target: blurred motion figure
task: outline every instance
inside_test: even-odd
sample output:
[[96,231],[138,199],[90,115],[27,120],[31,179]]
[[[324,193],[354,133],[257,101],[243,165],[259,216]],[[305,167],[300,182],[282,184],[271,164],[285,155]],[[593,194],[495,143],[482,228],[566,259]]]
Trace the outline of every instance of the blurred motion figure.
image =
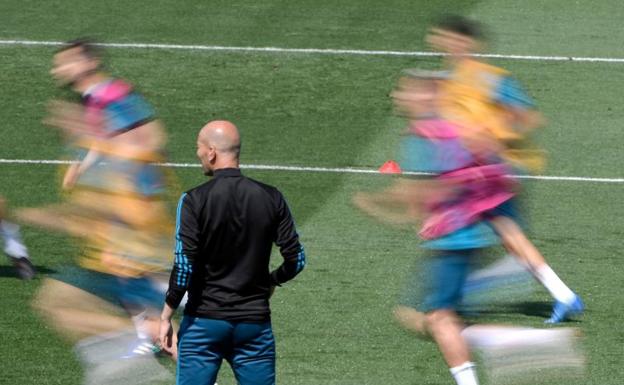
[[[494,222],[498,215],[496,210],[514,198],[518,182],[509,176],[511,168],[500,155],[502,147],[488,137],[476,137],[461,124],[446,118],[443,113],[444,88],[449,80],[448,73],[417,70],[408,70],[403,73],[396,90],[392,93],[397,109],[408,121],[408,127],[402,138],[402,169],[430,174],[425,178],[402,180],[380,194],[357,194],[355,204],[378,217],[384,217],[384,208],[393,204],[404,207],[406,216],[423,222],[419,232],[428,255],[408,284],[404,297],[395,311],[395,316],[404,327],[430,337],[436,342],[458,385],[478,385],[477,375],[470,351],[477,350],[484,355],[489,375],[494,378],[508,376],[519,367],[550,368],[557,366],[576,368],[582,366],[582,356],[576,348],[575,329],[546,330],[498,325],[465,325],[457,313],[461,306],[467,278],[482,249],[499,244],[500,238]],[[556,363],[549,359],[553,354],[562,359]],[[518,375],[526,374],[522,369]]]
[[[76,340],[81,339],[76,348],[83,359],[93,370],[86,370],[88,384],[130,381],[125,375],[157,379],[167,373],[154,361],[146,361],[157,351],[158,315],[164,293],[172,243],[170,236],[173,226],[165,201],[166,176],[157,163],[164,161],[163,150],[165,134],[150,105],[125,81],[113,78],[102,71],[99,49],[87,40],[76,40],[65,45],[55,54],[51,73],[61,86],[67,86],[82,96],[82,105],[59,101],[52,103],[46,123],[61,129],[74,158],[78,159],[69,166],[63,177],[62,186],[68,193],[64,203],[41,209],[21,210],[20,217],[25,221],[71,234],[84,240],[84,251],[78,262],[79,268],[67,267],[53,279],[46,280],[35,305],[60,329]],[[130,359],[145,357],[143,372],[137,369]],[[117,362],[117,367],[126,369],[126,373],[111,374],[111,362]],[[127,359],[123,366],[119,364],[118,359]],[[105,348],[110,354],[102,354]]]
[[[474,21],[457,16],[449,16],[433,27],[427,41],[436,49],[446,54],[445,58],[448,80],[444,82],[441,104],[444,117],[458,125],[465,144],[476,153],[484,151],[494,153],[507,163],[516,174],[540,171],[544,164],[544,152],[531,141],[531,132],[543,124],[543,119],[531,99],[508,71],[476,59],[472,54],[479,52],[485,42],[483,27]],[[546,323],[558,323],[573,315],[583,312],[585,304],[556,274],[539,251],[528,238],[522,228],[524,220],[519,210],[518,198],[513,198],[491,211],[492,223],[508,251],[518,259],[550,293],[555,300],[552,313]]]

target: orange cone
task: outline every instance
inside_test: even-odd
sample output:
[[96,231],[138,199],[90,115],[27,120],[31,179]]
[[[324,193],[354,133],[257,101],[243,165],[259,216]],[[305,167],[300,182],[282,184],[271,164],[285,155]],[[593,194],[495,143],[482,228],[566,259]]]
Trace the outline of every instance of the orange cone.
[[398,163],[392,160],[390,160],[386,162],[379,168],[379,172],[385,174],[399,174],[402,172]]

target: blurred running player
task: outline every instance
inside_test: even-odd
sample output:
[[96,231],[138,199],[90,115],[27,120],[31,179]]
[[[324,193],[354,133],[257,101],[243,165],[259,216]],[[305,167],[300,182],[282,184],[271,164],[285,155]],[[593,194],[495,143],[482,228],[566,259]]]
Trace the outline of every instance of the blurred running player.
[[[166,140],[166,136],[163,127],[156,119],[152,108],[133,88],[130,84],[122,80],[112,78],[101,69],[101,51],[87,40],[77,40],[66,44],[54,57],[54,65],[51,73],[60,86],[70,87],[74,91],[81,94],[85,112],[83,116],[75,114],[76,110],[69,108],[57,108],[51,121],[64,126],[70,133],[78,131],[84,133],[86,129],[89,136],[107,140],[112,144],[118,144],[140,153],[150,151],[158,153],[162,151]],[[100,151],[94,146],[79,162],[69,167],[63,180],[63,188],[71,188],[81,175],[98,161]]]
[[[170,262],[172,222],[164,200],[166,177],[157,163],[164,161],[163,152],[165,133],[152,108],[127,82],[113,78],[102,71],[100,51],[88,41],[76,40],[62,47],[54,57],[52,74],[61,86],[67,86],[82,96],[82,105],[63,102],[54,102],[46,122],[61,129],[65,133],[68,146],[78,159],[65,172],[62,185],[70,195],[65,203],[43,209],[22,210],[21,216],[24,220],[81,237],[85,243],[84,253],[79,260],[79,269],[69,267],[45,283],[36,305],[58,327],[76,339],[83,339],[78,349],[87,363],[94,357],[102,357],[97,347],[128,349],[120,344],[130,344],[130,349],[119,354],[125,359],[153,354],[159,323],[159,314]],[[119,331],[130,325],[128,315],[136,331],[134,339]],[[101,376],[96,369],[86,375]],[[99,338],[84,339],[95,334]],[[120,343],[109,343],[116,338]],[[156,369],[154,376],[162,374]]]
[[19,226],[11,222],[6,219],[5,202],[2,196],[0,196],[0,234],[4,241],[4,251],[15,268],[18,275],[21,279],[29,280],[33,278],[35,274],[35,270],[30,260],[27,248],[22,242],[19,230]]
[[[447,54],[445,60],[449,75],[444,85],[442,114],[448,119],[461,127],[460,133],[468,146],[498,153],[500,157],[513,167],[516,173],[541,170],[544,163],[543,151],[536,147],[530,139],[531,132],[542,125],[543,119],[530,98],[508,71],[476,59],[471,54],[479,52],[485,42],[482,27],[476,23],[461,17],[452,16],[443,20],[431,30],[428,40],[434,48]],[[546,322],[555,323],[563,321],[568,317],[582,312],[584,308],[582,301],[558,276],[546,262],[542,255],[528,238],[520,226],[523,222],[519,213],[517,199],[506,202],[491,212],[492,222],[508,250],[522,262],[555,299],[552,315]]]
[[[487,147],[466,146],[459,133],[460,127],[438,115],[440,88],[445,80],[443,75],[418,71],[407,71],[393,95],[398,108],[410,120],[408,133],[403,140],[403,169],[433,174],[426,189],[416,199],[422,213],[423,225],[419,233],[429,254],[409,284],[401,305],[394,312],[401,324],[407,328],[429,336],[436,342],[458,385],[477,385],[478,381],[475,366],[471,359],[471,350],[477,349],[484,354],[490,377],[508,378],[513,374],[526,375],[525,366],[543,369],[582,367],[582,357],[575,348],[575,331],[571,329],[548,330],[492,325],[465,326],[456,312],[461,301],[466,278],[480,250],[498,243],[498,237],[491,227],[489,211],[512,199],[515,180],[507,177],[508,167]],[[554,355],[559,359],[555,362],[550,358]],[[518,373],[513,373],[519,367],[523,369]]]

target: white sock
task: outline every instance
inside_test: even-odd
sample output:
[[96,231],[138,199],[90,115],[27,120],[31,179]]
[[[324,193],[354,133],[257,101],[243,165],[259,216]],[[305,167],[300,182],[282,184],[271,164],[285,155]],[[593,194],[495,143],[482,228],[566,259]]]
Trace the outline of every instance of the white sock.
[[22,243],[19,231],[19,226],[5,220],[0,220],[0,234],[4,240],[5,243],[4,248],[4,252],[10,256],[16,258],[29,258],[27,247]]
[[133,324],[134,324],[137,336],[140,339],[147,339],[150,337],[148,332],[146,329],[145,325],[145,321],[147,317],[147,311],[143,311],[143,312],[131,317]]
[[573,302],[575,298],[575,294],[571,290],[557,275],[547,264],[535,269],[535,276],[557,301],[569,304]]
[[457,385],[478,385],[478,381],[475,368],[475,364],[468,361],[461,365],[451,368],[450,367],[450,371],[456,381]]

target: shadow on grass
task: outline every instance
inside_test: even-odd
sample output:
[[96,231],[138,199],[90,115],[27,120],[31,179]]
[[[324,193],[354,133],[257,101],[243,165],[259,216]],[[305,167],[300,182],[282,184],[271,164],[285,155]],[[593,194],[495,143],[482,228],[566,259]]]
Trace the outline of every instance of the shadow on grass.
[[[0,278],[13,278],[20,279],[14,267],[10,265],[4,265],[0,267]],[[35,266],[36,274],[35,278],[42,275],[49,275],[57,272],[56,270],[48,268],[44,266]]]
[[[517,314],[533,317],[537,317],[545,319],[549,318],[552,312],[553,303],[546,301],[525,301],[525,302],[491,305],[486,307],[480,308],[473,307],[461,313],[472,320],[476,320],[480,317],[489,316],[494,316],[498,318],[512,317]],[[567,319],[563,322],[575,324],[583,322],[578,319]]]

